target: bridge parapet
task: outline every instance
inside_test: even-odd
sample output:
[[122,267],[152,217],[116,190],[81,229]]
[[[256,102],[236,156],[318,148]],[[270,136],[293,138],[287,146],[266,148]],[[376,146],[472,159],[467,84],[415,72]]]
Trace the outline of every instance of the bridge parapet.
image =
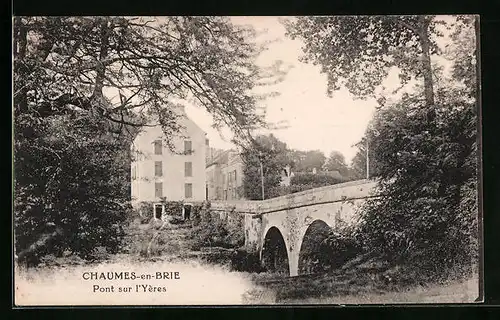
[[245,200],[238,200],[234,201],[212,201],[210,205],[212,210],[217,211],[229,211],[233,210],[238,213],[251,214],[256,213],[258,209],[258,206],[261,201]]
[[328,203],[353,200],[359,199],[363,199],[371,195],[376,185],[376,181],[363,179],[359,180],[311,189],[279,197],[263,200],[247,200],[225,201],[215,201],[211,202],[211,209],[215,211],[229,211],[233,210],[237,213],[248,214],[254,214],[258,215],[285,210],[299,206],[306,206],[321,203]]
[[285,210],[296,207],[305,206],[321,203],[328,203],[361,199],[371,195],[377,182],[370,180],[358,180],[344,183],[327,186],[308,190],[262,201],[259,201],[257,207],[257,213],[262,214]]

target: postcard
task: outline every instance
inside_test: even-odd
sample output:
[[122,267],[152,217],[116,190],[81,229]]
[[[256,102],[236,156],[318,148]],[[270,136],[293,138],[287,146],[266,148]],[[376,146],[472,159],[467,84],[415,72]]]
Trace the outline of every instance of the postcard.
[[415,15],[341,16],[155,16],[13,16],[13,233],[13,307],[110,306],[307,305],[474,303],[482,301],[482,243],[479,15]]

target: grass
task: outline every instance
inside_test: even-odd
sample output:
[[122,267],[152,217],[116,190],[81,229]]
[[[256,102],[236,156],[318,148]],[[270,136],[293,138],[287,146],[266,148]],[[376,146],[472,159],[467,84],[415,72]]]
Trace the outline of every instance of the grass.
[[347,293],[340,293],[329,295],[322,295],[318,297],[304,298],[297,299],[289,298],[284,298],[281,302],[285,304],[417,304],[426,303],[430,304],[441,303],[471,303],[479,296],[477,279],[468,279],[470,280],[452,282],[444,285],[414,286],[405,288],[399,287],[393,288],[388,291],[381,290],[375,286],[369,285],[352,290]]
[[478,276],[473,276],[467,279],[450,281],[444,283],[403,285],[392,283],[386,283],[365,273],[351,274],[335,274],[312,275],[296,277],[279,278],[275,275],[266,273],[252,274],[251,277],[254,282],[274,293],[276,303],[281,304],[367,304],[432,303],[472,303],[478,296]]

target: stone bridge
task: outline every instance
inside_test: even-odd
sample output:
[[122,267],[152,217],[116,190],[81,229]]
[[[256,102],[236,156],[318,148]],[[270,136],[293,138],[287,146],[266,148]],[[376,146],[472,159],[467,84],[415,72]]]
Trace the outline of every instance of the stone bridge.
[[212,202],[211,209],[222,214],[230,212],[234,214],[244,214],[245,242],[246,247],[259,251],[261,262],[268,268],[287,273],[293,276],[308,272],[305,261],[305,252],[314,251],[315,246],[325,238],[329,230],[342,224],[355,224],[359,206],[368,198],[377,196],[373,193],[376,182],[369,180],[359,180],[335,185],[312,189],[280,197],[259,201]]

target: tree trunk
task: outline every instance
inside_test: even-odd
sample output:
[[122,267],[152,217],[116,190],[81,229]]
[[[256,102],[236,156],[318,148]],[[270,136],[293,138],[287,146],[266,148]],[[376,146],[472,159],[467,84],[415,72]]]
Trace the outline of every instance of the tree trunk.
[[435,103],[432,72],[432,68],[430,56],[430,42],[428,29],[431,17],[426,16],[422,16],[419,18],[420,22],[420,32],[419,39],[422,51],[422,70],[424,81],[424,92],[427,109],[427,117],[428,123],[432,124],[434,122],[436,115],[434,103]]
[[96,70],[96,77],[94,90],[92,96],[93,102],[97,104],[97,108],[101,111],[104,104],[104,100],[103,91],[106,69],[105,65],[101,62],[106,58],[108,54],[109,40],[109,34],[110,28],[108,25],[108,21],[105,17],[101,22],[100,37],[100,46],[99,59]]

